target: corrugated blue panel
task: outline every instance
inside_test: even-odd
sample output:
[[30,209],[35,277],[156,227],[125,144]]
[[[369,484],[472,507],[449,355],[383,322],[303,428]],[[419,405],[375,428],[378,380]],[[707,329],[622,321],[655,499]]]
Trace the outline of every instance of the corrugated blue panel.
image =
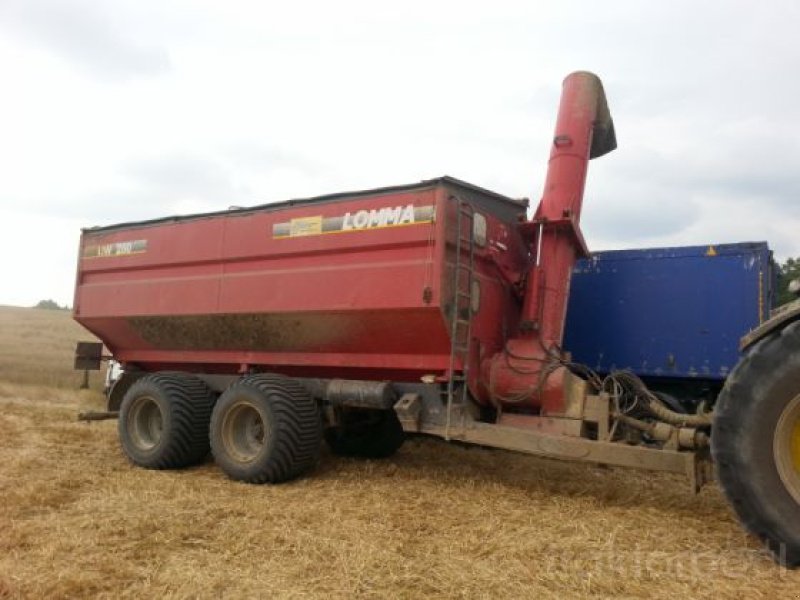
[[565,335],[564,348],[572,353],[574,361],[583,363],[600,372],[626,368],[642,376],[723,379],[739,359],[738,345],[740,337],[767,317],[772,304],[774,275],[771,254],[766,242],[600,252],[578,263],[573,272]]

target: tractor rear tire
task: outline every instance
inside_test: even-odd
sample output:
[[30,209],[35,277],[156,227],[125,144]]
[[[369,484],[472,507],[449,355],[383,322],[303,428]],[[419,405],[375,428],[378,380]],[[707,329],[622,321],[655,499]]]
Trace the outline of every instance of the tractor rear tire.
[[156,373],[142,377],[132,384],[125,394],[120,409],[118,425],[119,437],[123,451],[134,464],[150,469],[175,469],[189,466],[201,462],[209,453],[208,425],[214,401],[214,394],[201,380],[189,374],[175,373]]
[[762,541],[777,561],[788,567],[800,567],[800,322],[795,322],[768,336],[749,349],[728,378],[717,402],[712,433],[712,450],[721,486],[744,527]]
[[213,411],[210,426],[210,443],[216,462],[227,476],[234,480],[252,483],[278,483],[292,479],[312,469],[318,461],[322,434],[322,422],[317,404],[304,386],[295,380],[279,375],[257,375],[244,378],[227,389],[220,397]]
[[325,431],[325,439],[329,447],[334,454],[341,456],[368,458],[386,458],[394,455],[404,442],[405,434],[396,413],[392,410],[356,410],[344,410],[341,416],[342,422],[339,426],[330,428]]

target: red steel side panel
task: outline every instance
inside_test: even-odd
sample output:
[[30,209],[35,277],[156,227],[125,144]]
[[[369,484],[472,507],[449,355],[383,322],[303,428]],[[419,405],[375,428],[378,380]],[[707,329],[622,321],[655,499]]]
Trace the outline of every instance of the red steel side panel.
[[[414,381],[427,374],[444,375],[449,366],[455,232],[452,220],[457,193],[441,182],[408,190],[228,213],[84,231],[75,300],[75,318],[106,343],[117,359],[149,370],[176,369],[234,374],[250,366],[295,375]],[[514,221],[525,209],[504,205],[505,222],[492,213],[492,196],[478,198],[472,189],[472,201],[478,202],[487,221],[485,245],[475,248],[475,278],[480,287],[478,311],[472,316],[472,373],[477,374],[479,357],[499,351],[509,327],[515,327],[521,304],[513,289],[527,261]]]
[[100,337],[120,360],[142,364],[191,363],[215,366],[220,371],[244,364],[330,367],[423,373],[440,372],[449,352],[449,338],[439,304],[440,266],[436,260],[436,188],[424,190],[242,214],[232,214],[83,234],[74,317]]

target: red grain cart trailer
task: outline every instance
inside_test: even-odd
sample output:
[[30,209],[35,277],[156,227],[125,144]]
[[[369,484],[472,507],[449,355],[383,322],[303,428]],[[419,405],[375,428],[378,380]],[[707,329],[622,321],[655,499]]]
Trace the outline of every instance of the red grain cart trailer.
[[[109,415],[118,415],[122,449],[133,462],[147,468],[180,468],[203,460],[210,448],[218,464],[230,478],[256,483],[285,481],[310,469],[316,462],[322,438],[339,454],[379,457],[395,453],[408,431],[539,455],[683,473],[697,490],[711,475],[709,436],[713,415],[677,413],[666,406],[631,373],[612,373],[601,379],[585,366],[574,364],[561,346],[570,275],[576,259],[588,254],[579,223],[588,160],[612,151],[617,144],[602,85],[596,76],[581,71],[565,80],[543,197],[531,220],[527,218],[528,204],[448,177],[408,185],[332,195],[214,213],[167,218],[83,230],[74,304],[74,318],[103,341],[126,370],[109,394]],[[99,367],[99,349],[80,347],[77,364]]]

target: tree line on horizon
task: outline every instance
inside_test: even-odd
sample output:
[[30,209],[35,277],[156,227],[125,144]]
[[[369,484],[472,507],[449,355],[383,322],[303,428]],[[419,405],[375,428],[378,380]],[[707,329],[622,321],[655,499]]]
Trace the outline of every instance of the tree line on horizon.
[[71,307],[65,304],[64,306],[59,305],[58,303],[51,299],[44,300],[40,300],[33,308],[41,309],[54,310],[71,310]]
[[800,258],[794,258],[790,257],[783,263],[778,265],[778,284],[776,306],[780,306],[797,299],[797,295],[789,291],[788,287],[790,282],[795,279],[800,279]]

